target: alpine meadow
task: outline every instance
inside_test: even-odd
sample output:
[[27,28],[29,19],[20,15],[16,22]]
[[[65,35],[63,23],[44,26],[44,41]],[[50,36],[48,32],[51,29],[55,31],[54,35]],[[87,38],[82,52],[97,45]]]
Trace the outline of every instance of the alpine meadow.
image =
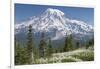
[[14,6],[15,8],[14,29],[14,56],[15,60],[14,61],[15,65],[25,65],[42,64],[46,64],[59,63],[78,62],[90,61],[94,61],[94,22],[94,9],[92,8],[77,7],[59,6],[43,5],[25,4],[17,4],[17,2]]

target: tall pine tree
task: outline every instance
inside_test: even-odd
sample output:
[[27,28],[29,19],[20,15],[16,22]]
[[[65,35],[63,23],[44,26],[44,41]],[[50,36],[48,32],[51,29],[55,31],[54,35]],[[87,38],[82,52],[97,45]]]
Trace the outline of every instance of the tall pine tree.
[[69,36],[68,43],[68,47],[69,51],[72,50],[73,50],[73,38],[71,33]]
[[43,58],[47,57],[46,56],[46,43],[44,39],[44,33],[42,31],[41,38],[39,46],[39,56]]
[[76,41],[76,48],[79,48],[80,46],[80,42],[78,41]]
[[30,61],[27,63],[32,64],[34,59],[33,54],[34,56],[33,51],[33,37],[32,30],[32,26],[30,24],[29,27],[27,37],[27,49],[28,59],[26,60]]
[[65,51],[69,51],[73,50],[73,46],[72,39],[72,34],[68,36],[66,36],[65,41],[65,45],[63,50]]
[[47,49],[47,56],[48,58],[52,56],[53,50],[51,42],[51,39],[49,38]]
[[26,50],[19,42],[16,42],[15,49],[15,65],[19,65],[28,64],[28,59],[27,61],[28,58]]
[[68,45],[68,37],[66,35],[65,41],[64,50],[63,48],[64,52],[69,50],[68,49],[68,47],[67,49]]

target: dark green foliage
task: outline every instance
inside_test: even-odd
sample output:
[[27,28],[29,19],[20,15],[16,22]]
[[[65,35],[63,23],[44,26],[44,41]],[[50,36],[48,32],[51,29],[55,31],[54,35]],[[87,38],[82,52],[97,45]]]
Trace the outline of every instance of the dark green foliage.
[[19,44],[17,44],[16,40],[15,42],[15,63],[16,65],[20,64],[20,48]]
[[49,40],[46,53],[48,55],[46,55],[48,58],[52,56],[53,50],[51,43],[51,39],[49,37]]
[[88,49],[90,45],[89,46],[89,42],[87,42],[86,47],[86,49]]
[[58,53],[62,53],[63,51],[63,46],[59,46],[58,49]]
[[90,51],[91,52],[82,52],[78,54],[73,55],[73,57],[80,59],[84,61],[93,61],[94,59],[94,52]]
[[33,37],[32,30],[32,26],[30,24],[29,27],[27,37],[27,49],[28,59],[27,59],[29,62],[29,64],[32,64],[33,58]]
[[35,48],[33,39],[32,26],[30,25],[28,30],[27,37],[27,45],[25,46],[24,47],[22,43],[18,44],[20,43],[16,42],[16,37],[15,40],[15,65],[19,65],[28,64],[32,64],[36,63],[36,60],[34,60],[39,58],[39,52],[38,48]]
[[58,49],[57,48],[53,48],[53,53],[58,53]]
[[39,56],[44,58],[45,56],[46,58],[46,43],[44,39],[44,33],[42,33],[41,36],[41,38],[39,46]]
[[[56,48],[52,47],[52,43],[50,37],[48,40],[50,41],[46,42],[48,41],[45,41],[44,33],[41,33],[41,37],[39,47],[35,47],[34,42],[32,28],[32,26],[30,25],[28,30],[27,37],[27,45],[26,42],[23,46],[23,43],[16,41],[16,37],[15,40],[15,65],[19,65],[32,64],[39,64],[39,60],[40,58],[44,59],[48,59],[48,62],[46,63],[55,63],[60,62],[55,60],[53,61],[49,61],[49,59],[53,57],[52,54],[54,53],[58,53],[72,51],[74,49],[73,40],[72,34],[66,37],[65,40],[65,44],[62,45]],[[81,52],[83,53],[76,54],[71,56],[79,59],[80,59],[84,61],[90,61],[94,60],[94,53],[88,52],[84,53],[86,52]],[[87,50],[91,48],[89,47],[94,45],[94,39],[90,39],[92,40],[88,40],[86,44],[86,46],[85,44]],[[62,62],[75,62],[75,60],[70,58],[65,58],[60,61]],[[81,41],[77,41],[76,44],[76,49],[80,47],[81,44],[79,42]]]
[[86,48],[87,50],[90,46],[94,46],[94,38],[91,39],[86,42]]
[[65,41],[64,52],[69,50],[67,48],[68,46],[68,37],[66,37]]
[[78,40],[76,43],[76,48],[79,48],[80,46],[80,44]]
[[33,51],[34,55],[34,60],[33,64],[37,64],[37,61],[35,60],[39,59],[39,49],[35,47],[34,47]]
[[72,40],[73,42],[72,34],[69,36],[68,45],[69,50],[73,50],[73,45]]
[[72,37],[72,35],[69,35],[69,37],[66,37],[65,42],[64,51],[67,52],[65,51],[69,51],[73,50]]
[[17,42],[16,41],[15,48],[15,65],[19,65],[28,64],[28,59],[27,61],[28,57],[27,52],[26,53],[26,48],[19,46],[21,45]]
[[94,38],[91,39],[86,42],[86,48],[87,50],[90,46],[94,46]]
[[93,38],[89,40],[89,45],[94,45],[94,38]]

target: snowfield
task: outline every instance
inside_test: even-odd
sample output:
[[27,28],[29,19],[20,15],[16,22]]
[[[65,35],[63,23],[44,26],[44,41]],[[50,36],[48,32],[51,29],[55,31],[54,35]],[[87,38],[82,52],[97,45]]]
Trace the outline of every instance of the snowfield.
[[35,65],[36,64],[40,64],[53,63],[57,63],[70,62],[75,62],[88,61],[93,61],[94,59],[94,54],[93,49],[89,48],[91,49],[78,49],[73,51],[61,53],[56,53],[51,56],[53,57],[48,58],[44,58],[36,59]]
[[67,35],[73,34],[74,35],[78,35],[78,38],[80,34],[80,37],[88,35],[91,36],[94,32],[93,26],[88,24],[89,23],[87,23],[83,21],[72,19],[71,19],[65,16],[68,14],[66,14],[60,10],[52,8],[49,8],[43,12],[40,16],[34,16],[27,20],[28,21],[24,21],[17,23],[16,21],[15,26],[15,34],[17,35],[21,35],[19,36],[23,35],[20,33],[25,33],[23,34],[27,33],[27,28],[28,30],[29,25],[32,25],[32,29],[34,30],[34,35],[38,34],[42,32],[46,33],[44,34],[47,35],[49,38],[50,36],[52,40],[58,40],[63,38]]

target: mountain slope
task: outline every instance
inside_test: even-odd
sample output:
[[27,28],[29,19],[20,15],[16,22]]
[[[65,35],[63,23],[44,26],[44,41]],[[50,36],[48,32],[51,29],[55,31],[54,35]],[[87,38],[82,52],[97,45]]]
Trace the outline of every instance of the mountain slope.
[[92,26],[87,24],[88,23],[86,23],[82,21],[71,19],[67,18],[63,12],[57,9],[48,8],[45,12],[44,10],[44,13],[39,16],[34,16],[29,19],[29,20],[21,22],[22,23],[15,24],[15,35],[18,36],[22,37],[22,36],[27,34],[28,26],[31,25],[32,25],[32,27],[34,31],[35,37],[39,37],[41,34],[41,32],[44,32],[46,37],[46,38],[51,37],[52,40],[58,40],[63,38],[67,35],[72,34],[76,36],[77,37],[81,37],[93,35],[93,33],[94,31]]

